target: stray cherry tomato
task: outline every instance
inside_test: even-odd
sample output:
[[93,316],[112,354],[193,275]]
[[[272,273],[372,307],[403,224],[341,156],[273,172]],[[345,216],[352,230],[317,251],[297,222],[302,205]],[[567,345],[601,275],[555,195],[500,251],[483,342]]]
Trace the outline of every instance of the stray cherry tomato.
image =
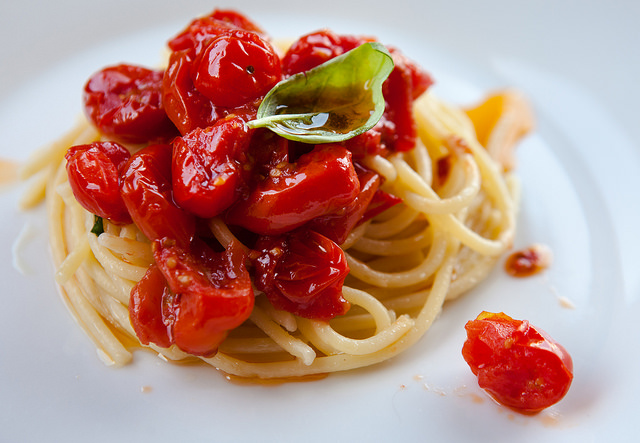
[[110,142],[95,142],[89,144],[73,146],[65,154],[67,174],[71,188],[76,199],[87,211],[118,224],[127,224],[132,222],[119,190],[119,175],[130,156],[129,151],[118,143]]
[[239,161],[244,159],[246,150],[250,141],[250,134],[242,119],[235,117],[220,119],[213,125],[203,129],[198,128],[187,134],[173,141],[172,179],[174,196],[177,203],[199,217],[208,218],[218,215],[237,199],[242,183],[242,167]]
[[141,343],[147,345],[151,343],[167,349],[173,343],[172,336],[173,319],[175,309],[173,305],[175,296],[170,291],[165,278],[156,264],[152,264],[148,269],[143,277],[133,288],[130,295],[129,312],[131,323],[137,336]]
[[84,94],[84,103],[85,111],[89,119],[102,133],[124,142],[137,143],[166,141],[177,134],[176,128],[166,114],[162,104],[162,88],[163,72],[136,66],[122,64],[116,66],[108,67],[94,74],[85,85]]
[[152,241],[166,237],[176,240],[182,247],[187,247],[195,235],[195,219],[193,215],[178,207],[173,200],[171,184],[171,167],[172,149],[171,145],[158,144],[148,146],[132,156],[124,168],[120,191],[125,204],[133,220],[140,230]]
[[173,341],[180,349],[193,355],[210,356],[215,352],[230,330],[239,326],[250,316],[254,303],[254,295],[249,274],[245,266],[246,253],[237,243],[231,243],[225,252],[218,253],[214,252],[202,242],[196,242],[188,249],[182,248],[170,239],[160,239],[153,243],[154,257],[172,292],[176,294],[176,298],[172,333]]
[[328,320],[336,316],[346,313],[350,304],[342,297],[342,285],[349,271],[344,252],[339,246],[329,239],[316,232],[302,228],[283,235],[274,237],[266,236],[259,238],[255,246],[260,255],[254,262],[257,272],[255,280],[256,287],[267,295],[274,307],[307,318]]
[[232,108],[243,105],[264,96],[282,77],[280,59],[271,45],[257,34],[253,32],[238,30],[230,30],[214,38],[195,59],[192,74],[193,83],[197,90],[206,97],[216,106]]
[[568,391],[573,378],[573,365],[571,357],[566,350],[543,331],[534,327],[527,321],[515,320],[503,313],[482,312],[476,319],[468,322],[465,326],[467,337],[462,350],[463,357],[477,377],[479,385],[501,404],[525,412],[537,412],[560,401]]
[[350,204],[360,191],[360,187],[357,175],[351,161],[351,152],[336,144],[315,145],[312,151],[301,156],[296,163],[282,163],[274,166],[264,180],[256,184],[247,197],[239,201],[230,207],[226,215],[227,223],[241,226],[257,234],[273,235],[289,231],[317,217],[335,212]]

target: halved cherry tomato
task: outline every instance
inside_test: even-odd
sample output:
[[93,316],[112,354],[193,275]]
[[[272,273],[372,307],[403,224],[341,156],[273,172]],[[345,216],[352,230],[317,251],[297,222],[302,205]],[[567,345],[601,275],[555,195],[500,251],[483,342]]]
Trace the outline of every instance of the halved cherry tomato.
[[149,145],[131,157],[123,170],[122,181],[120,191],[125,204],[133,220],[140,230],[152,241],[166,237],[176,240],[182,247],[187,247],[195,235],[195,219],[193,215],[178,207],[173,200],[171,184],[171,167],[172,149],[171,145]]
[[183,248],[170,239],[162,239],[154,241],[153,248],[154,257],[172,292],[176,294],[175,313],[172,331],[173,342],[182,350],[194,355],[209,356],[215,353],[220,343],[226,338],[228,331],[241,325],[251,314],[254,303],[254,295],[249,274],[245,266],[246,253],[237,243],[231,243],[225,252],[219,253],[214,252],[202,242],[195,242],[190,249]]
[[571,357],[566,350],[543,331],[534,327],[525,320],[515,320],[503,313],[482,312],[476,319],[468,322],[465,326],[467,337],[462,350],[463,357],[477,377],[479,385],[501,404],[525,412],[537,412],[560,401],[568,391],[573,378],[573,365]]
[[165,348],[169,347],[173,342],[172,333],[175,311],[175,295],[171,293],[165,278],[156,264],[152,264],[148,269],[143,277],[133,288],[130,295],[129,316],[136,335],[142,344],[148,345],[152,343]]
[[275,307],[307,318],[328,320],[336,316],[346,313],[350,304],[342,297],[342,285],[349,271],[344,252],[339,246],[329,239],[316,232],[302,228],[280,236],[265,236],[260,238],[256,244],[259,255],[255,261],[256,273],[255,283],[257,288],[265,293]]
[[250,133],[243,120],[237,117],[228,117],[218,121],[213,125],[203,129],[198,128],[187,134],[174,140],[172,170],[173,191],[176,202],[181,206],[200,217],[209,218],[218,215],[235,201],[239,195],[240,189],[243,183],[241,162],[246,159],[246,150],[250,142]]
[[111,142],[95,142],[89,144],[73,146],[65,154],[67,174],[71,188],[76,199],[84,209],[94,214],[118,224],[127,224],[132,222],[119,190],[119,175],[130,156],[129,150],[117,143]]
[[351,152],[336,144],[315,145],[311,152],[301,156],[296,163],[282,163],[272,168],[264,180],[257,183],[248,196],[230,207],[226,215],[226,219],[228,223],[240,226],[259,234],[273,235],[289,231],[317,217],[337,211],[351,203],[361,190],[357,175],[351,161]]
[[122,64],[105,68],[91,76],[85,86],[84,93],[84,102],[85,112],[90,121],[103,133],[123,142],[139,143],[150,142],[162,142],[168,140],[177,134],[176,128],[166,114],[162,102],[162,82],[164,73],[133,65]]
[[213,38],[194,60],[192,75],[194,85],[199,92],[209,99],[216,106],[231,108],[243,105],[264,96],[282,77],[280,59],[271,45],[257,34],[253,32],[238,30],[230,30]]

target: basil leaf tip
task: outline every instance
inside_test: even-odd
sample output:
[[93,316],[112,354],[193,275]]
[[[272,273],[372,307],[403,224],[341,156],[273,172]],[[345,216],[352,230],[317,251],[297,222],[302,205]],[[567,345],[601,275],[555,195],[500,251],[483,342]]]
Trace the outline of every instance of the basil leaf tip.
[[96,235],[96,236],[100,236],[104,231],[103,219],[100,216],[94,215],[94,224],[90,232]]
[[257,112],[256,119],[248,122],[248,126],[253,128],[264,127],[290,140],[314,144],[343,141],[356,136],[370,129],[380,120],[385,108],[385,102],[382,92],[382,85],[394,68],[392,57],[386,48],[380,43],[371,42],[363,44],[308,71],[296,74],[278,83],[264,98]]

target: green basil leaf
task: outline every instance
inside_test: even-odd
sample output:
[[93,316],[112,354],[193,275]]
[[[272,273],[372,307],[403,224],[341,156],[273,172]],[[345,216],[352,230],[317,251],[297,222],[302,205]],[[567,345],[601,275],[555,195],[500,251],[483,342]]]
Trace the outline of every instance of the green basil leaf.
[[382,92],[382,85],[394,67],[392,57],[381,43],[366,43],[308,71],[296,74],[278,83],[265,97],[258,110],[256,119],[247,124],[251,127],[265,127],[288,139],[314,144],[343,141],[365,132],[376,124],[384,112],[385,102]]
[[103,220],[100,216],[94,215],[94,224],[90,232],[94,233],[96,236],[100,236],[104,231]]

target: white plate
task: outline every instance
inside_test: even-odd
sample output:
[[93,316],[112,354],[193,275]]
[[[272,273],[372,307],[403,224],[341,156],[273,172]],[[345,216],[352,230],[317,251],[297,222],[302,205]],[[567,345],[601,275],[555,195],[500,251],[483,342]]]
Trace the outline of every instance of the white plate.
[[[233,3],[276,37],[296,36],[326,26],[340,32],[375,35],[414,58],[434,74],[439,95],[462,104],[473,100],[492,87],[515,86],[530,96],[538,116],[538,130],[518,149],[523,198],[516,248],[535,242],[548,244],[555,254],[554,266],[543,275],[521,281],[510,279],[498,268],[485,283],[460,300],[449,305],[427,336],[402,356],[372,368],[332,376],[320,381],[273,386],[232,384],[210,368],[166,364],[146,354],[136,356],[134,364],[117,371],[101,365],[91,344],[67,313],[56,293],[47,253],[46,223],[41,209],[25,214],[15,209],[23,186],[4,187],[0,196],[2,306],[0,316],[0,441],[263,441],[468,441],[603,441],[629,441],[637,432],[636,405],[640,359],[637,352],[640,285],[638,266],[640,212],[636,190],[640,188],[637,114],[640,40],[635,21],[640,14],[639,2],[537,2],[533,5],[509,1],[395,1],[359,7],[341,0],[308,3],[243,1]],[[89,74],[105,65],[121,61],[153,65],[158,62],[165,41],[196,15],[214,9],[208,1],[17,1],[3,6],[0,91],[0,157],[20,159],[69,128],[80,111],[80,88]],[[549,410],[527,417],[495,405],[481,392],[460,354],[466,321],[482,310],[501,310],[540,326],[566,346],[575,361],[575,380],[567,398]],[[11,252],[17,238],[23,244],[17,257]],[[25,276],[14,267],[16,259],[25,265]],[[562,307],[561,298],[570,300],[576,308]]]

